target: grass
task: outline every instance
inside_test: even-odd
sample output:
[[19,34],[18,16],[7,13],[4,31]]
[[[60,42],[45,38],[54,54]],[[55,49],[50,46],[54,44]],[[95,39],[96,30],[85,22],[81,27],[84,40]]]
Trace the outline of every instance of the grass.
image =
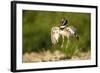
[[[84,13],[68,12],[61,12],[45,11],[41,11],[27,10],[23,10],[23,24],[22,22],[23,26],[23,53],[30,52],[38,52],[44,50],[54,50],[54,51],[58,49],[58,50],[62,51],[68,56],[72,56],[76,50],[86,51],[91,50],[90,44],[91,42],[90,37],[91,33],[90,35],[91,30],[90,32],[91,23],[90,18],[91,20],[91,15],[88,13]],[[60,40],[56,46],[55,46],[56,48],[55,49],[53,48],[52,47],[50,36],[50,32],[52,27],[55,26],[59,26],[60,24],[61,17],[63,17],[64,16],[67,20],[68,18],[68,22],[69,26],[71,25],[77,28],[77,32],[80,38],[80,40],[78,42],[74,39],[73,38],[71,39],[68,47],[66,49],[65,45],[66,47],[67,38],[65,38],[64,47],[62,48],[60,48],[61,42],[62,41],[60,37]]]

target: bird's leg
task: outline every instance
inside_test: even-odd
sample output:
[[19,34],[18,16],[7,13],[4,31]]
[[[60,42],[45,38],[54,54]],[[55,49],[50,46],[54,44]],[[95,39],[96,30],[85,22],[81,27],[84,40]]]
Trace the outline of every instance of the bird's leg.
[[66,48],[68,48],[69,43],[69,39],[68,37]]
[[63,46],[64,40],[64,36],[62,34],[62,42],[61,49]]

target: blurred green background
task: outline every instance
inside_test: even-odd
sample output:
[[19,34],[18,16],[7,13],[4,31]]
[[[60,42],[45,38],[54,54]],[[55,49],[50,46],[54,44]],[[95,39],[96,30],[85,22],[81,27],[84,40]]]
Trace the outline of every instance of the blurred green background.
[[[22,21],[23,26],[22,31],[23,29],[23,53],[28,52],[36,51],[39,52],[37,51],[48,50],[48,49],[51,50],[52,48],[52,46],[50,36],[50,32],[52,27],[55,26],[59,26],[60,24],[61,18],[64,17],[68,20],[68,24],[69,26],[71,25],[77,28],[77,32],[80,38],[79,42],[77,44],[75,41],[71,41],[73,42],[69,45],[69,51],[67,50],[68,51],[64,50],[67,52],[71,52],[70,51],[74,50],[74,49],[76,46],[78,50],[79,49],[83,51],[91,50],[90,49],[91,47],[90,46],[91,40],[90,42],[91,37],[90,39],[90,34],[91,30],[90,32],[91,17],[90,13],[84,13],[68,12],[62,12],[46,11],[41,11],[27,10],[23,10],[23,14],[22,17],[23,21]],[[65,38],[65,43],[64,43],[65,45],[67,40]],[[58,44],[59,46],[60,44],[61,40]],[[58,45],[57,49],[60,48]]]

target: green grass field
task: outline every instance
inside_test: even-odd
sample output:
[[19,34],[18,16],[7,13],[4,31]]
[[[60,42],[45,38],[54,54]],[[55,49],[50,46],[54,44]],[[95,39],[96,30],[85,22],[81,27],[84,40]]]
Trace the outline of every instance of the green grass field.
[[[82,51],[83,52],[88,52],[86,51],[91,50],[91,43],[90,45],[91,41],[90,39],[91,35],[90,33],[91,27],[90,29],[91,25],[91,15],[88,13],[83,13],[67,12],[61,12],[45,11],[39,11],[23,10],[23,20],[22,22],[23,26],[22,31],[23,29],[23,53],[30,52],[39,52],[45,50],[53,50],[53,51],[58,49],[58,50],[62,51],[68,55],[72,56],[75,51],[78,50]],[[58,26],[60,25],[60,21],[62,17],[66,17],[64,18],[68,19],[68,23],[69,27],[71,25],[77,28],[77,32],[79,36],[79,38],[80,38],[78,42],[74,39],[71,39],[71,43],[70,41],[68,48],[60,48],[61,42],[61,37],[59,43],[57,44],[55,49],[53,48],[52,47],[50,36],[50,32],[52,27],[54,26]],[[66,45],[67,40],[65,37],[65,40],[64,45]]]

